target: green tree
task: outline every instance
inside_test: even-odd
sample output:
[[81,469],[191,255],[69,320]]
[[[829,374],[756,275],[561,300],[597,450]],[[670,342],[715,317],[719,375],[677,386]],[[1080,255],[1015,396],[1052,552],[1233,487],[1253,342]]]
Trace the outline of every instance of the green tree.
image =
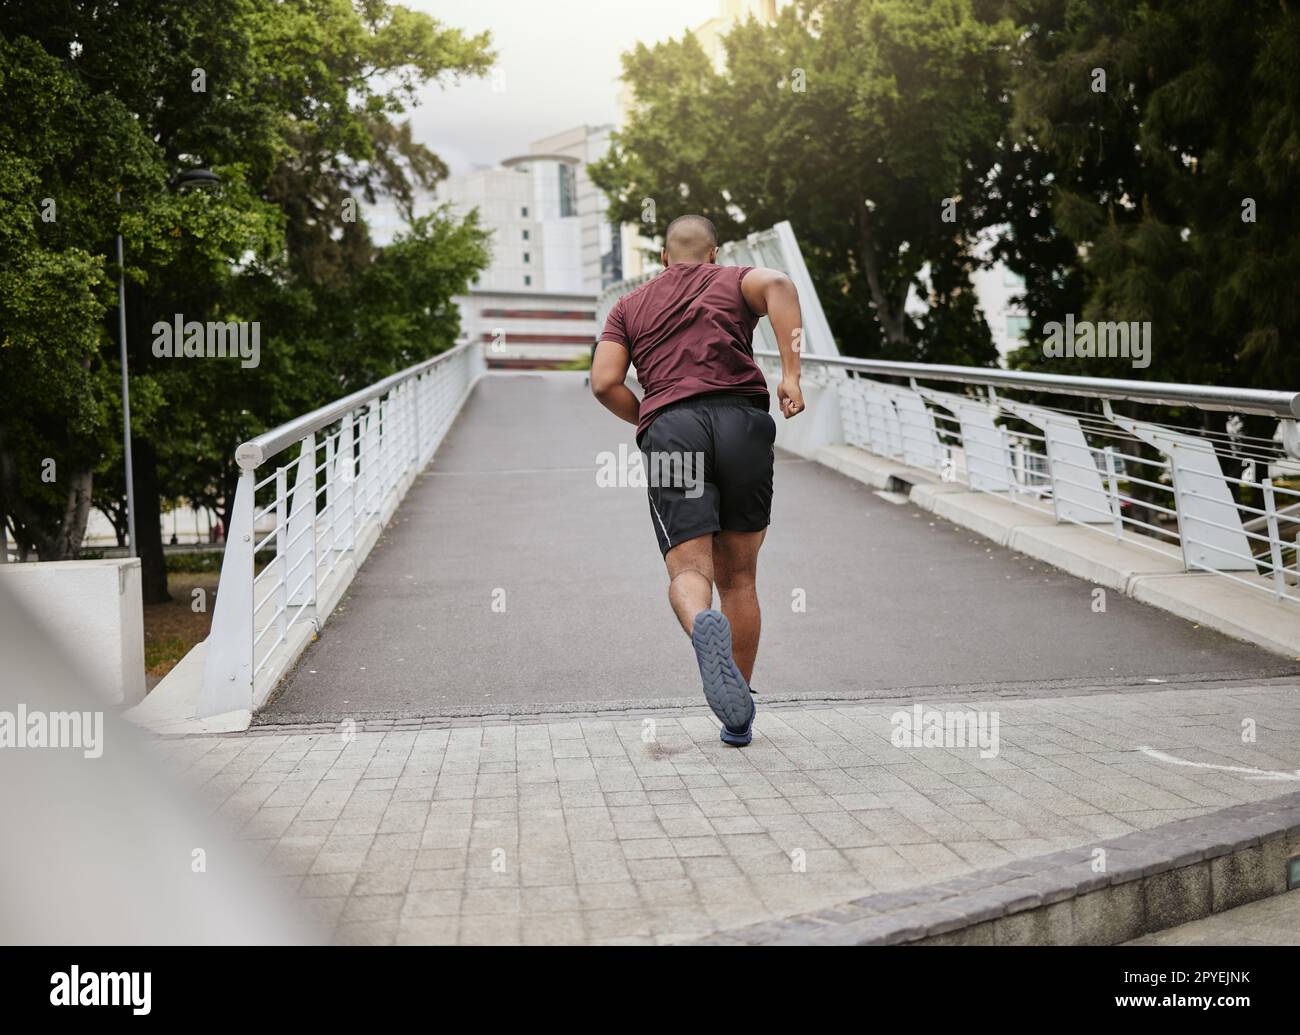
[[113,185],[124,168],[146,177],[150,171],[150,143],[126,108],[113,98],[96,94],[32,40],[0,38],[0,387],[0,515],[23,556],[34,549],[43,561],[76,556],[90,508],[94,472],[103,460],[102,442],[112,408],[112,375],[99,360],[106,318],[114,299],[102,244],[114,227]]
[[[32,208],[36,182],[99,220],[61,224],[60,254],[75,240],[100,276],[86,282],[103,290],[116,273],[110,243],[119,224],[125,240],[138,530],[148,601],[166,598],[159,501],[182,496],[221,511],[229,506],[233,447],[240,439],[451,344],[456,332],[451,298],[486,261],[480,230],[435,212],[387,249],[373,245],[360,204],[391,196],[410,218],[415,191],[430,186],[446,169],[397,119],[423,83],[482,73],[493,59],[485,35],[469,36],[425,16],[376,0],[156,0],[108,7],[88,2],[0,6],[0,36],[45,54],[38,80],[10,93],[2,132],[23,136],[22,109],[38,108],[45,82],[66,82],[75,95],[118,114],[136,149],[96,150],[104,134],[60,123],[62,151],[48,147],[14,175],[17,204]],[[260,366],[159,359],[151,350],[153,324],[177,313],[188,319],[258,321],[263,332]],[[107,390],[117,377],[112,293],[99,290],[96,305],[74,321],[84,335],[75,357],[98,382],[97,425],[81,438],[101,465],[114,455],[108,420],[117,416]],[[216,192],[178,195],[165,189],[178,172],[202,163],[224,180]],[[398,264],[429,292],[362,290]],[[25,473],[49,432],[33,424],[13,466]],[[17,312],[3,321],[6,334],[22,334]],[[45,421],[59,423],[61,410],[35,406]],[[75,363],[60,361],[60,378],[76,380]],[[53,362],[61,354],[41,341],[34,350]],[[27,485],[7,494],[24,503],[31,495]],[[110,202],[117,186],[124,188],[121,210]],[[397,343],[401,330],[422,335]],[[75,166],[96,154],[94,169]],[[6,442],[21,438],[5,424]]]
[[[624,222],[641,222],[647,198],[656,203],[645,233],[658,235],[675,216],[693,210],[712,218],[725,238],[739,236],[786,218],[793,224],[840,346],[849,353],[987,364],[997,355],[964,280],[977,236],[1001,215],[988,199],[988,177],[1011,112],[1005,86],[1014,29],[991,5],[959,0],[803,0],[782,10],[776,25],[741,24],[726,39],[726,68],[717,72],[692,37],[634,50],[624,56],[624,79],[633,89],[636,109],[609,156],[593,168],[593,177],[610,197],[613,213]],[[905,309],[913,289],[929,302],[929,314],[918,323]]]
[[[1086,360],[1089,372],[1265,387],[1295,386],[1300,378],[1300,209],[1292,198],[1300,173],[1300,13],[1292,5],[1250,0],[1156,0],[1138,5],[1111,0],[1040,0],[1018,5],[1026,30],[1016,77],[1017,118],[1027,156],[1037,208],[1012,207],[1007,256],[1028,278],[1026,295],[1038,339],[1044,322],[1072,312],[1091,320],[1151,321],[1154,360],[1147,371],[1134,371],[1122,360],[1105,369],[1103,360]],[[1016,357],[1022,365],[1040,365],[1045,361],[1035,340]]]

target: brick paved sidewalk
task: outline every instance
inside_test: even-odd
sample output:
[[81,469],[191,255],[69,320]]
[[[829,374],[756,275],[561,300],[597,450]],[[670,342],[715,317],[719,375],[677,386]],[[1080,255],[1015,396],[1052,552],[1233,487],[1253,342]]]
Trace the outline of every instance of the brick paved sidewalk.
[[761,708],[752,747],[741,751],[722,746],[710,714],[463,725],[424,730],[288,733],[164,740],[157,749],[256,850],[270,879],[298,897],[321,935],[348,943],[645,943],[681,941],[841,903],[875,892],[899,890],[1296,790],[1300,779],[1300,688],[1279,685],[1203,688],[1032,700],[924,704],[928,708],[997,712],[1000,751],[986,759],[973,747],[895,748],[890,716],[912,704]]

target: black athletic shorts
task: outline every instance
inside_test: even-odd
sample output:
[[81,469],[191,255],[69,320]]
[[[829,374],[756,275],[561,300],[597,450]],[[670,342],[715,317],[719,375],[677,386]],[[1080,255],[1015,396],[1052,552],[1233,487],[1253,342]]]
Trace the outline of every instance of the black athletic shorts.
[[682,399],[660,410],[638,440],[645,466],[652,522],[662,554],[690,539],[722,530],[749,532],[765,529],[770,522],[776,425],[760,397],[731,393],[714,393]]

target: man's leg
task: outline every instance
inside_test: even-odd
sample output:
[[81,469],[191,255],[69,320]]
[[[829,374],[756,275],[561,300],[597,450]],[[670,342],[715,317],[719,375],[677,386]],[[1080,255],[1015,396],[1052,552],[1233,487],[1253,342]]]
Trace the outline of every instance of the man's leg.
[[[705,699],[722,724],[720,740],[739,747],[751,742],[755,707],[746,682],[735,661],[730,624],[726,616],[713,608],[713,539],[719,528],[719,489],[713,478],[714,431],[712,414],[704,403],[679,407],[659,415],[644,434],[640,444],[652,471],[661,473],[651,478],[648,489],[649,503],[669,577],[669,601],[695,652]],[[693,463],[691,470],[701,476],[686,484],[684,460],[678,466],[683,484],[662,485],[663,460],[687,456],[704,461],[702,470]]]
[[700,670],[706,700],[723,725],[720,736],[725,743],[740,746],[750,743],[755,710],[747,683],[736,664],[728,617],[712,608],[714,570],[712,533],[684,541],[667,552],[665,559],[670,577],[669,600],[680,623],[690,637]]
[[670,603],[687,636],[692,634],[695,617],[699,612],[712,608],[713,594],[714,565],[712,542],[714,537],[710,534],[696,537],[671,548],[664,556],[670,579],[668,595]]
[[721,609],[731,625],[734,660],[746,681],[750,682],[760,637],[761,619],[756,589],[756,569],[758,553],[767,530],[755,532],[722,531],[712,540],[712,567],[721,602]]

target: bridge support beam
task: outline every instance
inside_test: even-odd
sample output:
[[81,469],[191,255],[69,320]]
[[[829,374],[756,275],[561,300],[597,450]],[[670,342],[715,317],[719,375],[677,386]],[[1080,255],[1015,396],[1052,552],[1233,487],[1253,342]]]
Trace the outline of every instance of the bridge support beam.
[[1055,514],[1058,523],[1069,522],[1088,524],[1112,523],[1113,517],[1111,502],[1102,481],[1093,453],[1076,418],[1044,408],[1002,399],[999,407],[1043,431]]
[[995,422],[997,407],[963,396],[916,386],[915,391],[924,399],[953,413],[957,418],[960,426],[968,487],[974,490],[994,492],[1010,492],[1015,486],[1014,471],[1004,432]]
[[1169,461],[1175,498],[1179,533],[1186,570],[1256,571],[1249,540],[1245,533],[1233,494],[1224,476],[1215,450],[1205,440],[1160,426],[1117,416],[1108,414],[1112,422],[1158,450]]
[[240,472],[222,564],[212,623],[208,638],[201,687],[196,709],[197,717],[202,718],[233,711],[252,710],[253,695],[254,543],[254,470],[245,468]]

